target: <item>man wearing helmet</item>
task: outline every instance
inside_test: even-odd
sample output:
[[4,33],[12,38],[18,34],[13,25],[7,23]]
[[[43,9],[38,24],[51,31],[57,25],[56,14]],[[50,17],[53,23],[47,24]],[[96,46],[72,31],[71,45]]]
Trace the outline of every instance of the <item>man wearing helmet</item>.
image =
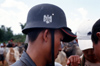
[[24,51],[19,61],[15,62],[12,66],[47,66],[45,65],[50,66],[48,65],[54,66],[54,60],[57,56],[59,52],[61,49],[61,41],[68,42],[69,42],[75,39],[76,38],[76,34],[75,36],[71,31],[72,30],[68,28],[66,22],[66,18],[64,13],[62,9],[54,5],[50,4],[41,4],[37,5],[31,8],[28,14],[27,21],[25,26],[23,30],[22,31],[23,33],[28,35],[28,47],[25,53]]

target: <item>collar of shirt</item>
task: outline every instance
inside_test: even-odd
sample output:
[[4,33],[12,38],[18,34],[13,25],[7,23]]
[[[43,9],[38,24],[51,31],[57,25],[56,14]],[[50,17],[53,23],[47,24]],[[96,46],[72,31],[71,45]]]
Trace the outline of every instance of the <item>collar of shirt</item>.
[[28,66],[36,66],[36,65],[29,56],[25,51],[24,51],[20,59],[20,60],[26,64]]

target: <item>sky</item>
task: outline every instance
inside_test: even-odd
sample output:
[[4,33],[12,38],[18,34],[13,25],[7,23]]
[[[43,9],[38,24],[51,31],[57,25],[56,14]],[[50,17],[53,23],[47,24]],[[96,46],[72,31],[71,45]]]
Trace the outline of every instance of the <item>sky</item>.
[[14,34],[18,34],[22,33],[22,30],[20,26],[20,23],[25,24],[27,19],[27,14],[29,10],[29,9],[38,4],[47,3],[56,5],[60,7],[65,13],[67,21],[67,25],[70,29],[71,27],[72,32],[74,32],[74,34],[77,30],[79,28],[84,24],[86,23],[88,25],[93,25],[100,17],[100,0],[0,0],[0,26],[3,25],[5,25],[7,27],[11,27],[11,31],[12,29]]

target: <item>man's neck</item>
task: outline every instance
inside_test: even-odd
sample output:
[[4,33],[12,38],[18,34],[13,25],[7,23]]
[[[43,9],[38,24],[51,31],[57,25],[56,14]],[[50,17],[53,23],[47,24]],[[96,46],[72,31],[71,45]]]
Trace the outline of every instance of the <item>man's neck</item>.
[[[29,47],[28,47],[26,52],[32,60],[37,66],[45,66],[46,65],[46,61],[43,54],[43,53],[42,49],[41,52],[35,47],[32,48],[32,49]],[[40,47],[39,49],[41,49]],[[29,48],[31,49],[28,49]],[[33,48],[34,48],[34,49],[33,50]]]

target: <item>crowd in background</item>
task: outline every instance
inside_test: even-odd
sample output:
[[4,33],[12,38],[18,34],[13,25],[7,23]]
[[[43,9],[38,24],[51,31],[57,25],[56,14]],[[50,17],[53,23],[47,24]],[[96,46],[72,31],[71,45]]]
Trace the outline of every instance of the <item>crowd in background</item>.
[[[26,48],[27,47],[24,43],[20,42],[15,43],[15,42],[12,41],[14,40],[9,40],[7,43],[3,42],[4,43],[0,43],[0,61],[2,62],[3,66],[4,66],[5,62],[5,57],[6,57],[5,53],[5,49],[8,48],[16,48],[14,47],[22,48]],[[18,49],[20,53],[21,50]],[[6,54],[7,54],[7,53],[6,52]]]

